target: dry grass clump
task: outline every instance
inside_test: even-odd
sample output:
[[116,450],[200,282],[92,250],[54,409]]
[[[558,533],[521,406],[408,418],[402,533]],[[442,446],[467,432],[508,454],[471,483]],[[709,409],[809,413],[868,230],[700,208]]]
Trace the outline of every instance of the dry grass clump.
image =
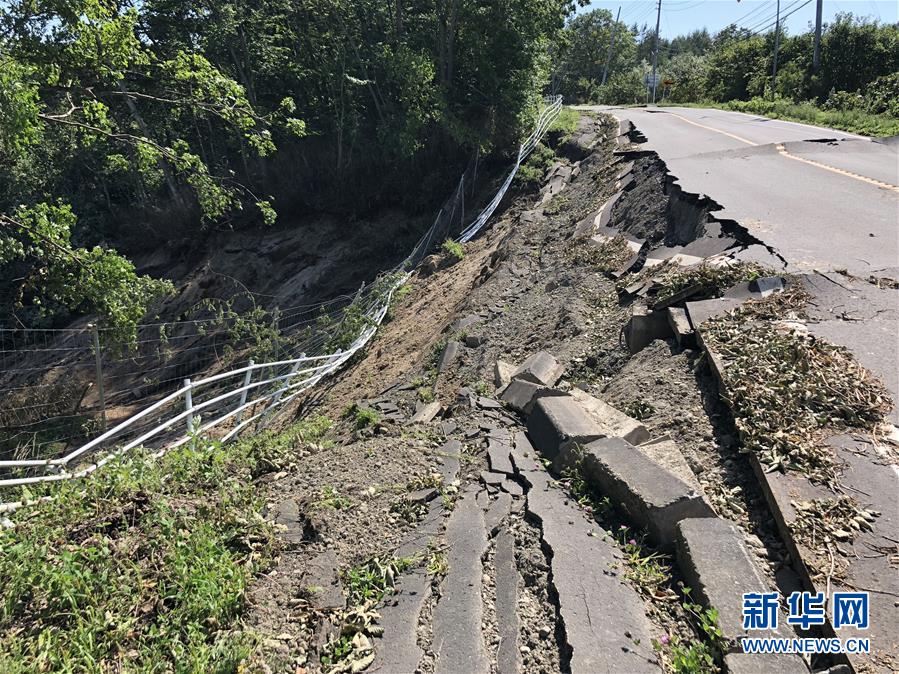
[[882,421],[890,406],[890,398],[883,384],[858,363],[847,350],[811,336],[799,327],[773,320],[794,318],[802,311],[807,295],[799,283],[793,282],[785,292],[749,302],[730,314],[710,320],[703,327],[703,339],[726,363],[725,377],[730,405],[745,448],[756,453],[768,470],[798,470],[817,482],[834,485],[838,466],[831,450],[820,442],[821,430],[872,429]]
[[589,243],[584,246],[577,247],[573,258],[575,264],[595,267],[604,272],[612,272],[620,268],[635,255],[629,246],[625,237],[619,234],[606,240],[600,244]]

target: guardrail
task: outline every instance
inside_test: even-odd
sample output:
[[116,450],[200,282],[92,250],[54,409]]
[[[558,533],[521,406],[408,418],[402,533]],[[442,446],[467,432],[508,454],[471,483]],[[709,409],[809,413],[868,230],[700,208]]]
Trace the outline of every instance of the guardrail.
[[[354,306],[363,318],[363,327],[353,341],[344,348],[316,355],[306,355],[327,348],[327,336],[317,335],[298,347],[299,357],[263,363],[249,362],[246,366],[193,381],[186,379],[182,386],[59,458],[0,461],[0,470],[21,469],[26,472],[43,470],[44,474],[32,474],[0,479],[0,487],[13,487],[85,477],[130,450],[154,442],[160,446],[154,457],[189,442],[191,438],[231,422],[232,426],[219,440],[227,443],[253,422],[266,423],[290,402],[339,369],[371,340],[387,313],[394,294],[437,241],[444,237],[455,221],[457,211],[462,220],[465,177],[464,173],[457,188],[407,258],[393,269],[383,274],[365,291],[361,290],[343,314]],[[514,166],[491,201],[455,239],[462,243],[470,241],[484,226],[507,192],[521,164],[535,147],[561,110],[561,95],[547,100],[537,120],[533,133],[521,144]],[[19,501],[0,505],[0,512],[14,510],[24,504]],[[213,416],[209,422],[201,421],[204,414]]]

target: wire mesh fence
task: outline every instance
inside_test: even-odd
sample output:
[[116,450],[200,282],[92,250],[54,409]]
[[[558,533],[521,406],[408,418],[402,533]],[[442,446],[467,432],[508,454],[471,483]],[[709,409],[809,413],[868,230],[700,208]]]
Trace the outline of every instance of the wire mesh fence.
[[[404,260],[355,293],[312,305],[248,313],[233,312],[224,305],[206,307],[208,315],[196,319],[140,325],[135,342],[124,346],[113,339],[111,331],[92,325],[60,330],[0,330],[0,489],[85,476],[139,445],[162,451],[187,442],[196,434],[213,434],[226,442],[248,427],[264,427],[283,407],[340,368],[368,343],[387,313],[394,293],[414,269],[438,244],[454,235],[458,242],[469,242],[483,227],[506,194],[519,167],[561,110],[561,96],[548,99],[531,134],[520,147],[514,166],[488,205],[466,227],[465,194],[474,183],[478,165],[469,166],[439,211],[435,219]],[[0,511],[20,506],[19,500],[0,506]]]

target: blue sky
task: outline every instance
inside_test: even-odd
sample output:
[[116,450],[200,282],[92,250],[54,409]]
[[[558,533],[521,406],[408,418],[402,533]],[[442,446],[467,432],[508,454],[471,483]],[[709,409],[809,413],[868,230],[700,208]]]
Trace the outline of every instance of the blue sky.
[[[774,22],[776,0],[743,0],[739,3],[735,0],[662,0],[662,10],[660,32],[663,37],[670,38],[704,27],[713,33],[732,23],[755,30],[763,29]],[[839,12],[851,12],[856,15],[877,18],[884,22],[896,22],[899,18],[899,3],[895,0],[823,0],[823,14],[825,23]],[[621,20],[629,25],[635,22],[653,27],[656,19],[656,0],[593,0],[589,6],[580,10],[581,12],[599,8],[610,10],[614,14],[621,5]],[[781,0],[782,15],[797,10],[785,19],[788,32],[793,35],[807,29],[809,22],[814,23],[816,0],[785,0]]]

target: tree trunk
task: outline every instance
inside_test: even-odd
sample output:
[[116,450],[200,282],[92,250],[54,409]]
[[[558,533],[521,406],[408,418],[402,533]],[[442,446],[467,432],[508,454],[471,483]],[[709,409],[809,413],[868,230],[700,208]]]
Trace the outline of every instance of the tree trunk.
[[[131,115],[135,120],[145,138],[150,139],[151,135],[148,127],[141,115],[131,96],[127,94],[127,91],[122,81],[118,81],[118,85],[119,91],[123,94]],[[162,171],[172,199],[180,206],[183,202],[180,193],[177,188],[171,168],[168,162],[165,158],[160,156],[157,161],[157,164]]]

